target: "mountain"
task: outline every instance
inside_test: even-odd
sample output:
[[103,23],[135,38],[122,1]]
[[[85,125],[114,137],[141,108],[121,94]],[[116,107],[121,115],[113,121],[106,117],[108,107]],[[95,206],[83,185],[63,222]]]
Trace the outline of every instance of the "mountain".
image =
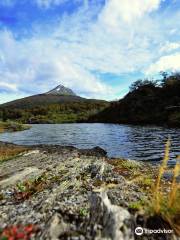
[[105,102],[104,100],[88,99],[81,97],[75,94],[71,89],[67,88],[62,85],[58,85],[58,86],[51,90],[45,93],[31,96],[5,103],[0,105],[0,108],[6,107],[24,109],[29,108],[33,108],[39,106],[47,105],[52,104],[74,103],[79,102],[100,102],[104,103]]
[[94,115],[89,117],[89,122],[117,123],[130,124],[147,124],[166,125],[174,127],[180,127],[180,73],[172,74],[169,77],[165,78],[160,82],[159,81],[139,80],[133,83],[128,94],[124,98],[117,101],[111,103],[108,107]]
[[14,120],[23,123],[54,123],[77,122],[86,122],[89,117],[93,114],[95,114],[103,109],[109,105],[109,103],[103,100],[89,99],[83,98],[75,94],[71,89],[67,88],[62,85],[58,85],[58,86],[51,90],[45,93],[31,96],[16,100],[6,103],[0,105],[0,119],[5,120]]
[[28,107],[28,108],[32,108],[38,106],[50,104],[59,104],[63,103],[72,102],[86,101],[86,99],[76,95],[71,89],[67,88],[62,85],[58,85],[58,86],[51,90],[45,93],[35,95],[16,100],[2,104],[0,107],[7,107],[25,109]]
[[71,89],[67,88],[62,85],[58,85],[57,87],[53,89],[46,93],[46,94],[50,95],[48,94],[52,95],[56,95],[71,96],[76,96],[76,95]]

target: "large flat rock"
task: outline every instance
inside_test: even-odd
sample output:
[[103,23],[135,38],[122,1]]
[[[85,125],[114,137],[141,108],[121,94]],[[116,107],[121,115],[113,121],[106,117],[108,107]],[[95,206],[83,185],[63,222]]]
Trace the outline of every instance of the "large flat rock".
[[17,183],[18,182],[24,181],[28,179],[36,177],[42,173],[42,170],[41,170],[36,167],[28,167],[24,169],[23,170],[16,173],[7,177],[3,180],[0,181],[0,185],[2,188],[5,187],[13,185]]

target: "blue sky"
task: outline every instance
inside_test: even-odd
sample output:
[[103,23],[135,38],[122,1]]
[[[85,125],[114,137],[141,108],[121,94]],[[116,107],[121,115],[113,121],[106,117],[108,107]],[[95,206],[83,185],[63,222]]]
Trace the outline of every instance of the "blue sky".
[[138,78],[144,78],[156,76],[161,71],[180,71],[180,0],[59,0],[0,0],[0,103],[6,102],[14,99],[45,92],[59,84],[62,84],[73,89],[76,93],[89,98],[99,98],[111,100],[123,97],[128,91],[129,85]]

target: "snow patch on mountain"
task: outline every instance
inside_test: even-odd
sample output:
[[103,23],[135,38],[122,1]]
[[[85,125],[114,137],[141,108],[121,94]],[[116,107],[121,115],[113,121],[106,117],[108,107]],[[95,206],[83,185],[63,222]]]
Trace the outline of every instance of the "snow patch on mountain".
[[67,88],[62,85],[58,85],[57,87],[53,89],[46,93],[46,94],[57,95],[74,96],[76,96],[76,94],[69,88]]

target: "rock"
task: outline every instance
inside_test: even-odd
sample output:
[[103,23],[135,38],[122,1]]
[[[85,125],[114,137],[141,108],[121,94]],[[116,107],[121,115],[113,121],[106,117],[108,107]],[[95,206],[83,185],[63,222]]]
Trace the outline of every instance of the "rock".
[[[1,162],[0,174],[0,228],[3,229],[8,226],[16,226],[20,223],[25,226],[28,224],[36,224],[39,230],[31,239],[38,240],[45,239],[90,240],[133,240],[135,226],[141,226],[141,221],[137,222],[135,212],[129,213],[127,209],[130,203],[144,199],[144,194],[135,183],[129,183],[126,178],[118,173],[113,165],[111,165],[109,159],[102,155],[105,154],[99,147],[92,150],[81,150],[71,147],[67,147],[47,145],[43,145],[31,147],[27,150],[33,150],[27,155],[22,155],[8,161]],[[42,175],[43,172],[45,177],[37,183],[38,185],[29,196],[25,194],[25,199],[23,191],[18,197],[22,196],[22,200],[17,202],[14,196],[14,185],[19,181],[30,180],[36,176]],[[152,237],[142,235],[142,240],[155,239],[159,236]],[[97,157],[96,150],[101,155]],[[10,184],[10,187],[1,188]],[[0,142],[0,146],[4,144]]]
[[97,146],[98,147],[95,147],[91,149],[84,149],[80,150],[80,153],[85,155],[88,156],[104,157],[108,156],[107,155],[107,152],[103,149]]
[[91,178],[96,178],[94,177],[101,178],[102,177],[104,170],[104,163],[100,164],[96,164],[98,163],[90,165],[88,170],[91,174]]
[[[100,156],[106,156],[107,154],[107,152],[103,149],[97,146],[98,147],[95,147],[91,150],[93,151]],[[96,154],[96,156],[97,156],[97,155]]]
[[68,224],[66,224],[61,218],[60,220],[60,215],[59,217],[56,213],[53,218],[51,223],[49,232],[50,238],[52,240],[58,240],[61,236],[63,234],[69,231],[69,227]]
[[37,154],[41,151],[37,150],[32,150],[24,154],[22,155],[24,156],[28,156],[32,154]]
[[26,180],[27,179],[33,178],[41,174],[42,172],[42,170],[41,170],[36,167],[28,167],[26,168],[21,171],[16,173],[5,179],[1,181],[0,180],[0,185],[1,187],[5,187],[16,184],[17,182]]
[[[106,192],[100,190],[99,192],[93,192],[91,197],[90,220],[90,225],[92,228],[94,239],[101,240],[99,239],[116,240],[133,240],[134,236],[132,232],[132,227],[133,221],[129,212],[125,209],[121,207],[114,205],[112,205],[106,193]],[[102,226],[102,229],[97,230],[99,225]]]

